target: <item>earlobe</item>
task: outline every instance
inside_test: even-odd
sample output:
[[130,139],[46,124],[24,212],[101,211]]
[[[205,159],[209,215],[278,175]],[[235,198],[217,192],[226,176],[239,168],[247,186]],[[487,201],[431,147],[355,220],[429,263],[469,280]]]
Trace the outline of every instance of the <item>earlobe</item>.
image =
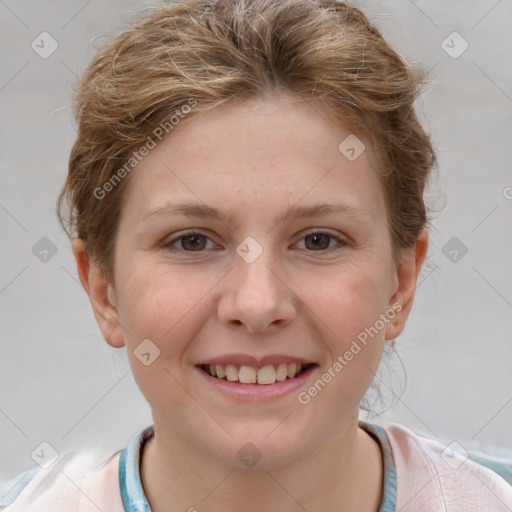
[[119,321],[119,317],[114,287],[108,281],[105,276],[99,269],[95,262],[91,261],[86,252],[83,240],[79,239],[75,239],[72,243],[72,248],[76,262],[78,274],[82,285],[87,293],[97,322],[105,340],[113,347],[118,348],[124,346],[124,339],[123,330]]
[[390,340],[396,338],[403,330],[412,307],[419,274],[425,260],[428,248],[428,231],[424,227],[418,236],[415,246],[405,251],[402,256],[400,263],[396,270],[396,275],[393,276],[395,285],[393,289],[395,290],[390,300],[389,306],[398,312],[389,322],[386,327],[385,339]]

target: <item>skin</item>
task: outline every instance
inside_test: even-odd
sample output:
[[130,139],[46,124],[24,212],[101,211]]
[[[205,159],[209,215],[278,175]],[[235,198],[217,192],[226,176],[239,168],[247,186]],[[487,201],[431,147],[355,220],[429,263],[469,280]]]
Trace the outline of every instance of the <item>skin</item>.
[[[144,449],[141,465],[141,480],[153,512],[184,510],[262,511],[337,510],[365,512],[378,511],[382,492],[382,456],[376,442],[358,426],[358,405],[377,371],[385,342],[401,334],[411,308],[417,279],[427,251],[427,231],[422,231],[415,246],[404,252],[398,265],[393,259],[384,195],[379,178],[379,164],[368,142],[360,157],[351,163],[337,148],[350,133],[349,127],[335,123],[321,105],[289,97],[268,96],[249,101],[228,101],[210,112],[182,122],[133,171],[123,204],[114,255],[115,283],[109,283],[87,255],[80,239],[72,242],[79,274],[106,342],[115,347],[127,346],[134,378],[151,407],[156,432]],[[237,352],[257,356],[276,353],[301,357],[318,365],[301,389],[306,391],[350,346],[360,333],[374,324],[395,303],[402,308],[356,356],[306,405],[299,404],[296,393],[271,401],[241,402],[217,392],[197,377],[196,363],[221,354]],[[233,210],[232,219],[195,218],[171,213],[143,217],[165,203],[183,201]],[[282,218],[288,208],[319,203],[342,204],[358,209],[307,218]],[[249,264],[237,254],[236,247],[249,235],[264,249],[256,260]],[[148,367],[135,358],[134,351],[143,339],[150,339],[161,352]],[[238,459],[237,452],[250,441],[263,456],[251,470]],[[199,251],[183,249],[184,230],[193,228],[202,234]],[[329,238],[317,243],[309,237],[314,231],[338,236],[345,244]]]

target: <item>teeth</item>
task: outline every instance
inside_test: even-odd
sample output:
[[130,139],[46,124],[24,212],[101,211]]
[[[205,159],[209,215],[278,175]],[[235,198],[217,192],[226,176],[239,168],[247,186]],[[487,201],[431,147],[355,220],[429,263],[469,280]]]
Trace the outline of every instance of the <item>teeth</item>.
[[226,365],[226,376],[228,381],[232,381],[233,382],[238,380],[239,374],[238,370],[237,369],[234,365],[230,364]]
[[[241,366],[241,367],[238,373],[238,380],[242,383],[256,383],[257,378],[256,377],[256,373],[257,373],[255,368],[248,366]],[[259,374],[258,376],[258,383],[259,381]]]
[[257,380],[258,384],[274,384],[276,381],[276,374],[275,370],[273,366],[266,366],[259,369],[257,376]]
[[223,364],[207,365],[206,370],[212,376],[221,379],[226,378],[229,382],[234,382],[238,381],[245,384],[253,384],[257,383],[263,385],[268,385],[296,377],[301,371],[303,367],[301,363],[288,363],[290,364],[283,363],[276,365],[269,365],[259,368],[260,369],[246,365],[238,366],[231,364]]
[[288,374],[287,365],[285,364],[279,364],[277,368],[276,375],[276,380],[279,381],[283,381],[287,378]]
[[216,375],[218,378],[222,379],[225,377],[226,373],[224,365],[217,364],[216,366],[215,364],[215,371],[217,375]]

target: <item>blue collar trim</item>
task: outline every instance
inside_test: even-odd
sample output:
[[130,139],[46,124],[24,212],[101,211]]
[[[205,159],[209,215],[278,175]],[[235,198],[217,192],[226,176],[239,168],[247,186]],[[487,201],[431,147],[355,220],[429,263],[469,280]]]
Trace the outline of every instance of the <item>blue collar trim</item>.
[[152,512],[143,489],[140,477],[140,457],[143,446],[147,439],[153,435],[153,426],[151,425],[132,438],[128,445],[122,452],[120,457],[119,472],[119,479],[122,501],[125,512]]
[[379,512],[395,512],[396,506],[396,473],[390,444],[386,432],[381,426],[360,421],[359,426],[373,436],[379,444],[383,455],[384,469],[383,496]]

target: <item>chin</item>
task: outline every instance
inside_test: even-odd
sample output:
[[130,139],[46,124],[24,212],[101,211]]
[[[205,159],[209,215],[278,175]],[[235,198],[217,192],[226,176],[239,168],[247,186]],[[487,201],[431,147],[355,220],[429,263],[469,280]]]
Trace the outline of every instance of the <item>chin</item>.
[[298,432],[291,433],[289,427],[285,427],[278,433],[274,423],[263,434],[255,430],[245,429],[239,434],[228,440],[223,440],[222,445],[215,450],[215,455],[226,463],[236,468],[257,471],[273,470],[284,466],[303,455],[306,448],[304,435]]

